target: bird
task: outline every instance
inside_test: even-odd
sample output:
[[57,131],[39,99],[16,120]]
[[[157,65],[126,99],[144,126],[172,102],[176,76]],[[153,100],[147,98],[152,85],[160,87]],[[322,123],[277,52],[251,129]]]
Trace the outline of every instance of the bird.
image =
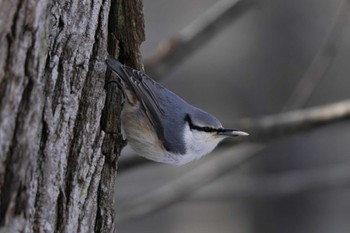
[[130,146],[138,155],[157,162],[169,164],[182,165],[198,159],[212,152],[219,142],[228,137],[243,136],[250,135],[245,132],[228,128],[224,128],[218,119],[212,115],[188,103],[183,99],[160,84],[149,77],[145,72],[128,67],[109,55],[106,60],[107,67],[118,77],[119,86],[124,96],[124,101],[121,113],[121,120],[122,130]]

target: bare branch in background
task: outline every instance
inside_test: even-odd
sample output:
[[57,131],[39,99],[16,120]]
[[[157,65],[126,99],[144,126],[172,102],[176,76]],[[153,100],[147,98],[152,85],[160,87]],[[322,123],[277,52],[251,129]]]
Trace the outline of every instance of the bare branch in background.
[[216,156],[210,157],[202,163],[193,169],[176,179],[168,182],[149,193],[146,193],[131,201],[129,205],[124,206],[120,205],[118,210],[119,212],[117,221],[125,221],[129,219],[142,216],[148,214],[171,204],[194,192],[199,188],[211,182],[221,176],[241,165],[259,151],[263,150],[263,146],[247,144],[247,145],[235,147],[217,154]]
[[219,190],[215,189],[215,193],[200,193],[191,198],[190,200],[202,201],[231,199],[240,198],[261,198],[275,196],[298,194],[304,192],[309,192],[348,187],[350,186],[350,164],[340,164],[319,168],[310,168],[302,170],[297,170],[267,175],[238,175],[232,176],[232,181],[229,187],[225,187],[224,190]]
[[283,109],[285,111],[300,108],[307,103],[315,89],[323,78],[327,73],[333,62],[339,50],[340,44],[342,40],[344,35],[344,31],[348,26],[350,22],[350,5],[348,0],[344,0],[339,4],[339,8],[332,27],[323,45],[316,55],[308,68],[296,86],[290,97],[287,101]]
[[[225,186],[224,190],[216,190],[214,193],[202,192],[190,198],[189,201],[201,201],[220,200],[242,198],[261,198],[274,196],[289,195],[305,192],[310,192],[348,187],[350,186],[350,164],[343,164],[327,167],[292,171],[269,175],[237,175],[233,177],[230,186]],[[224,160],[228,159],[231,163],[224,166],[233,165],[236,167],[242,162],[260,152],[263,147],[258,146],[256,150],[248,151],[243,151],[243,156],[235,161],[231,160],[238,154],[234,151],[221,153],[220,163],[218,163],[217,158],[213,159],[215,162],[211,168],[211,172],[205,173],[206,165],[198,167],[194,170],[148,194],[136,200],[133,200],[121,207],[121,221],[143,216],[175,202],[180,198],[183,198],[195,191],[192,187],[200,182],[200,186],[194,187],[198,189],[211,182],[208,180],[205,181],[207,174],[216,175],[215,179],[223,175],[228,171],[220,172],[221,165],[225,164]],[[221,164],[217,167],[213,166],[216,164]],[[223,160],[223,156],[227,157]],[[192,188],[189,191],[188,187]]]
[[282,136],[313,129],[336,122],[347,120],[350,118],[350,100],[344,101],[307,109],[291,111],[286,113],[282,113],[275,115],[267,116],[256,119],[244,119],[239,122],[239,128],[250,133],[250,137],[242,137],[242,140],[256,141],[267,140]]
[[[348,187],[350,184],[350,164],[343,164],[322,168],[318,168],[285,172],[281,174],[277,174],[260,176],[248,176],[238,175],[232,179],[230,187],[225,187],[225,192],[221,191],[211,195],[203,193],[193,197],[191,200],[204,200],[213,199],[251,198],[271,196],[289,195],[298,193]],[[120,207],[119,221],[125,221],[132,218],[140,217],[158,210],[186,197],[204,186],[221,177],[231,170],[236,168],[262,150],[265,146],[259,146],[255,145],[246,145],[240,148],[232,149],[221,152],[207,161],[180,177],[167,183],[155,190],[129,202]]]
[[143,61],[146,68],[146,72],[152,77],[161,77],[171,69],[181,62],[211,39],[217,35],[218,31],[222,29],[225,26],[232,22],[250,9],[251,7],[257,3],[253,0],[220,0],[181,31],[175,36],[165,41],[153,55]]

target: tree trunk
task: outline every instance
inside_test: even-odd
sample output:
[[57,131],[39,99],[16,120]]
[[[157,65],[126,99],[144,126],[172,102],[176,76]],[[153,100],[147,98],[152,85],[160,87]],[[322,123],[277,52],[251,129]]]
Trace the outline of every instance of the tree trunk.
[[118,156],[123,145],[120,130],[121,96],[113,79],[106,70],[105,60],[107,53],[119,57],[121,61],[136,68],[140,68],[140,59],[139,47],[144,38],[144,27],[141,0],[97,0],[77,1],[59,0],[55,1],[33,0],[2,0],[0,4],[0,232],[112,232],[114,228],[114,181],[116,177]]

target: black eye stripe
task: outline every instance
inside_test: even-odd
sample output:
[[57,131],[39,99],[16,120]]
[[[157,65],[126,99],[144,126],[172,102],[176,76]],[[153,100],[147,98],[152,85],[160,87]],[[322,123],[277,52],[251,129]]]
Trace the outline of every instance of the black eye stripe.
[[195,130],[207,132],[217,132],[220,130],[218,129],[217,129],[209,127],[201,127],[194,124],[193,124],[191,119],[189,115],[187,114],[185,117],[185,121],[187,121],[189,125],[191,130]]

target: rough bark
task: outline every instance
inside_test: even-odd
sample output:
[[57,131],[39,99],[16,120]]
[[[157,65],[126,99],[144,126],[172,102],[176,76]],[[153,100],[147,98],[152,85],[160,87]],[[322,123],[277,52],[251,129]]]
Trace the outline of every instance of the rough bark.
[[58,1],[30,0],[5,0],[0,2],[0,232],[111,232],[114,228],[114,181],[116,177],[118,156],[122,147],[119,118],[121,107],[121,97],[114,82],[108,82],[111,78],[108,72],[105,80],[106,67],[104,61],[108,52],[115,56],[120,55],[123,61],[134,67],[140,68],[140,59],[139,46],[144,38],[143,27],[142,3],[138,0],[129,1],[123,0]]

